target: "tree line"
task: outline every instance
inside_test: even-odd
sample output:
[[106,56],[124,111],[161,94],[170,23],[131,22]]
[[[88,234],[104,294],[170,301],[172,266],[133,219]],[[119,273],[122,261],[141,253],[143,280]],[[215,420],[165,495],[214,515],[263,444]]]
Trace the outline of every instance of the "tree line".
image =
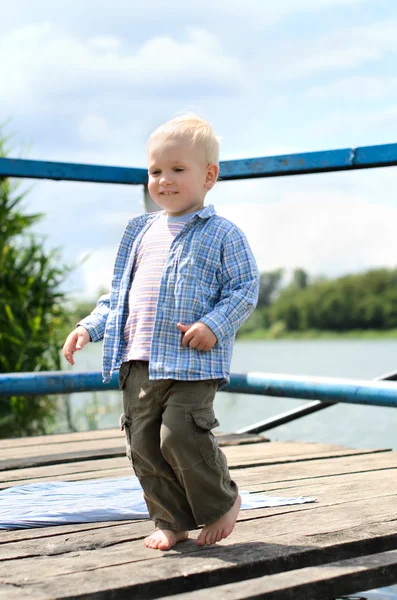
[[292,281],[283,286],[283,269],[261,273],[258,305],[250,318],[240,330],[240,335],[254,331],[272,328],[281,335],[284,332],[303,332],[309,330],[340,332],[359,330],[387,330],[397,328],[397,269],[382,268],[369,270],[363,273],[346,275],[331,279],[323,278],[313,278],[302,268],[294,270]]

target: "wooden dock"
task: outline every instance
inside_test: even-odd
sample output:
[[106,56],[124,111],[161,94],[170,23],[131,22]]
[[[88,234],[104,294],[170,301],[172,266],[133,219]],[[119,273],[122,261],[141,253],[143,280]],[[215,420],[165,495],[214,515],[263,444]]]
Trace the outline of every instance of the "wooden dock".
[[[358,591],[397,583],[397,453],[386,450],[354,450],[335,445],[286,442],[267,442],[259,436],[220,436],[234,478],[242,489],[274,496],[316,496],[316,503],[241,511],[235,530],[229,538],[214,546],[198,548],[194,540],[199,532],[193,531],[190,539],[168,552],[147,549],[141,540],[153,530],[152,522],[145,520],[59,526],[11,531],[0,530],[0,600],[29,599],[35,600],[64,599],[104,600],[169,598],[173,600],[224,600],[263,599],[327,600]],[[119,430],[102,431],[0,441],[0,489],[30,483],[59,480],[72,481],[126,476],[131,472],[124,450],[124,436]]]

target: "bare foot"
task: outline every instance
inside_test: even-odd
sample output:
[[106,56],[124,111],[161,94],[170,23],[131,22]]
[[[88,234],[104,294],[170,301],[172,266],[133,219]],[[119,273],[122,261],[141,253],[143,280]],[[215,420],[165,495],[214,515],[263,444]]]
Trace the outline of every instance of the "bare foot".
[[144,544],[150,548],[164,550],[168,550],[172,548],[178,542],[185,541],[189,535],[189,531],[175,532],[168,530],[164,530],[158,529],[144,540]]
[[215,522],[205,526],[200,533],[196,543],[199,546],[214,544],[229,536],[232,531],[233,531],[241,504],[241,496],[238,495],[232,508]]

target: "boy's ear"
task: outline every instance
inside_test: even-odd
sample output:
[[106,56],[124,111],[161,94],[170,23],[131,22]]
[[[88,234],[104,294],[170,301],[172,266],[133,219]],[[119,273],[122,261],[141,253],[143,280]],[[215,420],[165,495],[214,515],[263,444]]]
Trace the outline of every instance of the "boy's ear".
[[210,189],[214,186],[217,180],[219,173],[219,169],[218,165],[214,164],[210,164],[207,168],[206,178],[205,182],[204,187],[209,190]]

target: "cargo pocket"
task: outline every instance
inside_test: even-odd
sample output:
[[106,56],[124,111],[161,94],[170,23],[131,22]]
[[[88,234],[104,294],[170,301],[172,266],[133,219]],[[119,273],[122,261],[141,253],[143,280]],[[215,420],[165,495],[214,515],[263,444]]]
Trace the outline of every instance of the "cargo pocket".
[[132,456],[132,450],[131,446],[132,444],[131,433],[131,419],[123,413],[120,417],[120,429],[125,431],[126,447],[126,454],[132,466],[133,465]]
[[123,362],[120,367],[119,372],[119,390],[123,390],[126,384],[126,381],[128,377],[130,369],[131,363],[130,361],[126,362]]
[[223,454],[220,449],[216,438],[213,434],[211,430],[219,425],[212,408],[208,408],[204,409],[198,409],[191,412],[191,414],[193,421],[193,431],[196,442],[203,459],[209,467],[223,466],[221,458]]

